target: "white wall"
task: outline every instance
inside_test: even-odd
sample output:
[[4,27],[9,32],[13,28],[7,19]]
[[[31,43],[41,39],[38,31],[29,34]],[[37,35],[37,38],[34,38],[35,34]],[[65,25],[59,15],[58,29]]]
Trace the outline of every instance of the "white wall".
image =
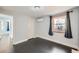
[[56,33],[55,32],[53,36],[49,36],[48,34],[49,28],[49,16],[43,17],[44,20],[41,22],[37,22],[37,19],[36,22],[35,26],[36,24],[35,29],[36,33],[35,31],[36,35],[34,36],[39,37],[41,37],[46,39],[49,40],[60,43],[65,45],[70,46],[77,48],[78,48],[78,25],[79,15],[79,11],[78,13],[79,9],[79,8],[75,8],[77,9],[73,9],[73,13],[71,13],[71,25],[72,29],[73,39],[66,39],[64,36],[64,34]]
[[9,11],[1,10],[0,9],[0,13],[3,14],[9,15],[13,16],[13,44],[16,44],[26,40],[33,37],[34,31],[34,18],[31,17],[23,14],[17,13],[13,13]]
[[[78,17],[78,23],[77,21],[78,25],[78,47],[79,45],[79,16]],[[79,13],[79,12],[78,10],[78,15]],[[79,7],[78,9],[79,10]]]
[[35,19],[25,16],[24,16],[20,15],[22,16],[18,15],[16,16],[14,16],[14,37],[13,35],[14,39],[14,43],[17,42],[24,40],[23,41],[26,39],[26,40],[33,37],[34,31],[34,22],[33,24],[34,20]]

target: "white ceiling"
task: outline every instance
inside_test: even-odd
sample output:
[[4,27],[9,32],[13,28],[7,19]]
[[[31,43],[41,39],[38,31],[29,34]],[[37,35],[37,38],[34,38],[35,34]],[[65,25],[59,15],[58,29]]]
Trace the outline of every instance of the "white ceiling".
[[33,6],[1,6],[0,9],[2,9],[4,11],[8,11],[12,13],[23,14],[37,18],[35,17],[39,17],[47,15],[52,15],[62,12],[66,11],[74,7],[75,6],[40,6],[40,8],[38,9],[34,9]]

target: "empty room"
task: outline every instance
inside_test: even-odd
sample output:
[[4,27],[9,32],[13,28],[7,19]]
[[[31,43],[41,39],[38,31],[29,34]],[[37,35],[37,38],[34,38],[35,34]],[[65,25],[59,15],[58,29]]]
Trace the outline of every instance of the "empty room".
[[78,53],[79,51],[79,26],[77,25],[79,25],[78,21],[79,23],[79,6],[0,6],[0,53]]

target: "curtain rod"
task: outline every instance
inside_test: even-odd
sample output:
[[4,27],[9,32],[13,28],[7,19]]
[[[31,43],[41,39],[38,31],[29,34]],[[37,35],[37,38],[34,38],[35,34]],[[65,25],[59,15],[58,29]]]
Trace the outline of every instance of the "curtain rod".
[[69,12],[73,12],[73,10],[69,10],[71,11],[66,11]]

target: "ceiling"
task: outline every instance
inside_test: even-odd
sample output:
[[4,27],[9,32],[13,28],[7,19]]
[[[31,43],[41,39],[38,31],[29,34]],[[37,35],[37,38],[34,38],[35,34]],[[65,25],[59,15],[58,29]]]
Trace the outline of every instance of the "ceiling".
[[22,14],[26,15],[37,18],[38,17],[44,16],[47,15],[52,15],[63,12],[75,7],[76,6],[40,6],[40,8],[35,8],[32,6],[1,6],[0,9],[4,11],[9,11],[11,13]]

